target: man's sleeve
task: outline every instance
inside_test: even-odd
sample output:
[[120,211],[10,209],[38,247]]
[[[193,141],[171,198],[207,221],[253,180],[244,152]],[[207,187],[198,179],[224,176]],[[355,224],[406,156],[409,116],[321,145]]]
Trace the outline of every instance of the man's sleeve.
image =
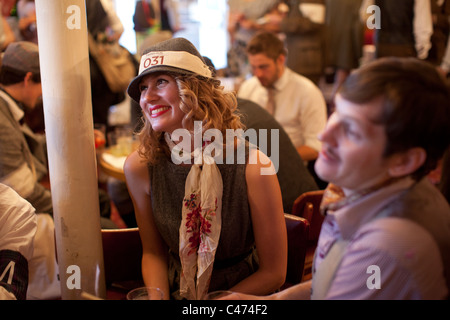
[[[33,205],[37,212],[53,214],[51,199],[51,192],[38,182],[31,166],[34,162],[33,156],[29,150],[22,132],[19,132],[10,125],[8,125],[8,121],[0,114],[0,122],[4,121],[4,125],[0,126],[0,182],[12,188],[23,198],[27,200]],[[25,157],[28,153],[28,159]]]
[[[0,298],[5,299],[25,299],[28,285],[28,261],[33,257],[33,249],[34,239],[37,229],[37,220],[35,210],[30,203],[22,198],[12,189],[0,183]],[[10,297],[12,293],[15,297]]]
[[28,283],[28,263],[24,256],[19,251],[5,250],[0,250],[0,286],[6,290],[0,290],[0,298],[10,299],[10,295],[7,293],[12,293],[16,298],[18,300],[26,300],[26,295]]
[[414,17],[413,24],[414,28],[415,46],[417,53],[417,57],[420,59],[426,59],[429,51],[431,47],[431,36],[433,32],[433,28],[431,6],[430,1],[426,0],[416,0],[414,10]]

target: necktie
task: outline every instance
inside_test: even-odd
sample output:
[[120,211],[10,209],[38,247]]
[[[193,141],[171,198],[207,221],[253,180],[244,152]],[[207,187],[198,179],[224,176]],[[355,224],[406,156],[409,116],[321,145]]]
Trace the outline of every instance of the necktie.
[[275,109],[275,89],[272,87],[267,89],[268,91],[268,100],[266,106],[266,110],[272,115],[274,115]]

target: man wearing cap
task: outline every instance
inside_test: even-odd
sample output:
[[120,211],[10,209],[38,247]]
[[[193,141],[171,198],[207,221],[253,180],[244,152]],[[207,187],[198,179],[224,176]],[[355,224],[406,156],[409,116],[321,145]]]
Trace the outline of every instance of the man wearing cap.
[[[42,91],[40,71],[38,45],[30,42],[22,41],[10,44],[5,51],[0,71],[0,182],[11,187],[32,204],[38,213],[47,213],[53,216],[53,209],[50,191],[39,182],[48,174],[45,136],[34,133],[24,122],[24,115],[27,110],[32,110],[42,101]],[[110,212],[109,199],[106,193],[99,189],[102,228],[113,228],[117,227],[110,220],[105,218]]]
[[[34,109],[42,99],[38,45],[30,42],[21,41],[11,43],[5,50],[0,71],[0,182],[10,187],[30,203],[36,209],[38,226],[35,243],[35,253],[30,264],[30,281],[27,295],[27,299],[50,299],[59,297],[60,292],[56,261],[55,257],[53,211],[51,192],[40,183],[41,179],[48,174],[45,141],[45,136],[36,134],[24,123],[25,111]],[[109,197],[99,189],[101,211],[109,214]],[[102,228],[116,228],[115,224],[110,220],[102,216],[101,221]]]
[[51,299],[60,297],[59,282],[57,278],[57,268],[54,243],[54,226],[52,218],[53,210],[50,191],[39,182],[47,173],[45,142],[45,137],[34,134],[30,128],[24,123],[25,110],[32,110],[40,102],[42,93],[38,48],[36,44],[29,42],[12,42],[5,51],[0,71],[0,182],[10,187],[35,208],[37,221],[37,231],[34,240],[34,252],[32,258],[28,261],[29,277],[27,299]]
[[32,109],[40,102],[42,93],[39,62],[38,45],[28,42],[14,42],[7,47],[4,54],[0,74],[0,182],[11,187],[34,206],[37,212],[53,214],[50,191],[38,182],[47,172],[45,153],[45,138],[33,133],[27,125],[23,123],[26,109]]

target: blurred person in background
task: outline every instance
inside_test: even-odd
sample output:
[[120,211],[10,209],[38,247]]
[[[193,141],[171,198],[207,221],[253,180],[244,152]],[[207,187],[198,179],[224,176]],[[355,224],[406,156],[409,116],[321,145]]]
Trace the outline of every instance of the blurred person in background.
[[363,0],[361,11],[364,22],[369,14],[366,9],[372,5],[376,5],[379,11],[379,16],[374,15],[381,20],[377,21],[380,27],[375,29],[374,36],[374,42],[376,49],[376,58],[391,56],[402,57],[416,57],[422,60],[426,59],[432,45],[431,38],[433,31],[433,23],[431,7],[431,0],[399,0],[395,1],[387,0]]
[[327,109],[325,99],[320,89],[309,79],[293,71],[285,65],[286,59],[286,50],[282,41],[276,34],[269,32],[260,32],[250,41],[247,47],[248,58],[254,75],[242,83],[238,92],[238,97],[252,101],[268,111],[281,125],[289,136],[298,153],[308,166],[310,171],[316,179],[321,189],[327,185],[315,176],[313,165],[320,149],[321,143],[318,138],[318,134],[325,126],[327,118]]

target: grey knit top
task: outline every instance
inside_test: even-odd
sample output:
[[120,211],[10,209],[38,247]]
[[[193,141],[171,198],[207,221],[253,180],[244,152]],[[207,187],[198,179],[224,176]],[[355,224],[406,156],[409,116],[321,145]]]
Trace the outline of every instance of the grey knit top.
[[[258,266],[256,252],[254,246],[254,238],[247,194],[247,187],[245,177],[246,164],[217,164],[222,177],[223,183],[222,210],[222,225],[219,243],[216,253],[214,267],[209,290],[228,289],[238,282],[255,272]],[[179,257],[179,231],[182,215],[182,205],[185,189],[185,182],[191,166],[174,165],[170,159],[165,159],[156,165],[149,166],[149,175],[150,179],[153,216],[157,227],[170,252],[169,271],[169,280],[172,298],[178,299],[179,280],[181,268]]]

